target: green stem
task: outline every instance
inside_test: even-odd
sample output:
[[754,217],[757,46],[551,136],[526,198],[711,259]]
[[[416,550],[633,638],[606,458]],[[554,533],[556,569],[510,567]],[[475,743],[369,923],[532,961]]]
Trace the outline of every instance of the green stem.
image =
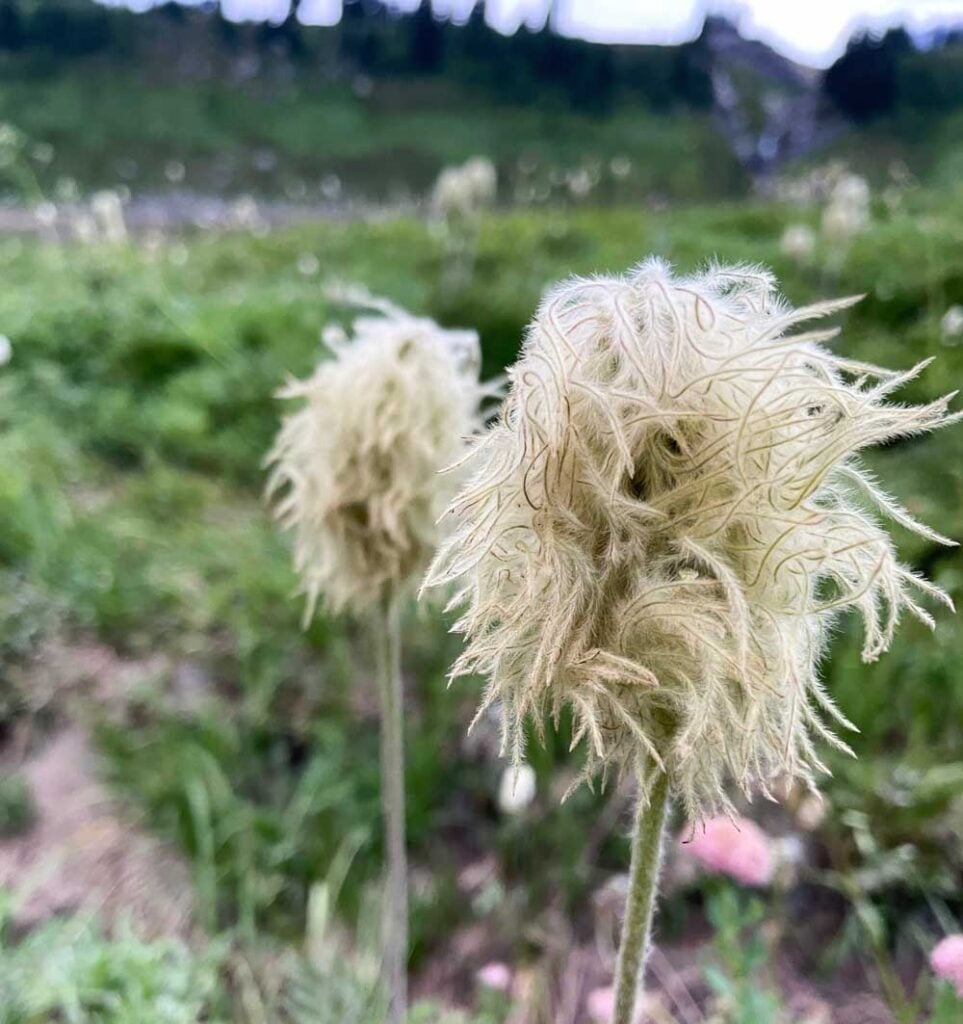
[[634,1024],[637,993],[643,979],[649,948],[649,939],[655,904],[661,861],[662,840],[668,805],[668,778],[665,772],[659,771],[652,786],[647,804],[641,792],[638,801],[632,847],[629,886],[616,974],[616,992],[614,1024]]
[[381,700],[381,776],[387,869],[385,885],[383,929],[383,975],[389,1003],[386,1024],[402,1024],[407,1012],[408,908],[403,726],[403,684],[401,670],[400,600],[395,594],[384,602],[376,626],[375,646],[378,653],[378,671]]

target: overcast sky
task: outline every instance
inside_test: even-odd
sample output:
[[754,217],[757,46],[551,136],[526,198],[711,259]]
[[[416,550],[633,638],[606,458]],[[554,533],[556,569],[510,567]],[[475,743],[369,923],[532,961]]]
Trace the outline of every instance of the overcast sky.
[[[720,10],[734,15],[745,35],[764,40],[798,61],[825,66],[834,60],[855,28],[904,24],[920,32],[944,24],[963,24],[963,0],[740,0],[556,0],[557,25],[563,32],[602,41],[677,42],[691,38],[698,30],[706,10]],[[513,31],[523,19],[543,21],[549,0],[488,0],[489,20],[502,31]],[[239,20],[249,18],[282,20],[290,8],[290,0],[221,0],[226,16]],[[307,21],[321,25],[336,22],[340,16],[341,0],[304,0],[301,6]],[[436,11],[463,15],[472,5],[472,0],[435,0]],[[396,0],[395,6],[403,9],[417,6],[418,0]],[[118,0],[133,6],[149,6],[151,0]]]

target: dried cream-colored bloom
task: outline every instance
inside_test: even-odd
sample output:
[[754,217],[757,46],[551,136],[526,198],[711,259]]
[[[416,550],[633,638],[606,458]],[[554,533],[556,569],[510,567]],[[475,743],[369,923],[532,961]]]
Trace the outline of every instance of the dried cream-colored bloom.
[[870,189],[864,178],[854,174],[844,174],[835,184],[822,217],[822,232],[828,239],[841,242],[846,241],[866,230],[870,222]]
[[440,174],[434,187],[431,200],[432,210],[436,215],[446,219],[454,216],[473,217],[495,202],[497,187],[497,176],[495,168],[490,160],[480,156],[469,159],[464,165],[446,168]]
[[477,428],[480,395],[478,337],[473,331],[445,331],[431,320],[416,318],[385,302],[369,299],[364,302],[380,314],[356,319],[350,341],[340,329],[329,329],[324,338],[335,357],[321,362],[310,379],[290,382],[279,395],[304,400],[302,409],[286,417],[268,461],[274,466],[268,484],[268,494],[280,493],[276,508],[281,523],[295,531],[295,562],[307,597],[306,622],[322,594],[332,610],[361,611],[423,572],[437,545],[439,516],[457,486],[457,480],[439,471],[461,455],[465,439]]
[[535,798],[537,790],[537,779],[534,769],[528,764],[523,763],[506,768],[503,773],[500,780],[498,794],[498,805],[500,810],[507,815],[519,814],[527,808]]
[[941,319],[941,329],[944,340],[953,344],[959,338],[963,337],[963,306],[958,305],[954,305],[948,308]]
[[104,240],[111,243],[121,243],[127,239],[127,231],[123,208],[123,201],[118,193],[112,190],[103,190],[95,193],[91,198],[90,205],[91,214],[97,230]]
[[780,240],[780,251],[785,255],[800,262],[807,259],[814,253],[816,239],[813,230],[805,224],[794,224],[787,226]]
[[870,662],[886,649],[904,610],[931,624],[915,592],[949,603],[944,593],[903,566],[868,506],[935,541],[945,543],[878,488],[855,456],[874,443],[927,431],[949,421],[946,398],[918,408],[887,404],[886,396],[925,366],[900,374],[838,357],[822,346],[837,330],[788,333],[795,326],[843,309],[855,300],[845,299],[794,309],[778,296],[772,276],[753,267],[714,267],[695,277],[675,278],[666,264],[651,259],[628,276],[569,281],[548,294],[530,328],[501,415],[468,459],[474,474],[450,509],[457,527],[429,570],[429,586],[459,581],[464,615],[456,626],[470,641],[452,674],[481,673],[490,680],[482,707],[503,703],[506,742],[517,761],[523,754],[523,720],[572,709],[576,741],[586,739],[587,771],[631,764],[642,772],[661,765],[690,816],[730,808],[725,785],[730,779],[747,792],[783,773],[809,781],[822,766],[812,740],[817,737],[843,748],[826,721],[847,724],[818,681],[817,665],[836,617],[850,607],[865,618],[864,658]]

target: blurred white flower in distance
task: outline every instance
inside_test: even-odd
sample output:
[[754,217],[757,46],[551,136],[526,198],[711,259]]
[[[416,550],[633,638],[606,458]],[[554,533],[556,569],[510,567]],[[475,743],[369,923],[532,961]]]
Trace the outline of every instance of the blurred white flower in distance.
[[838,242],[845,242],[866,230],[870,223],[870,189],[865,179],[858,175],[849,173],[841,176],[834,186],[822,217],[822,230],[827,239]]
[[946,310],[941,320],[941,329],[944,340],[949,343],[953,343],[958,339],[963,338],[963,306],[957,305],[953,305]]
[[440,537],[437,520],[458,485],[458,474],[440,472],[463,455],[467,439],[479,426],[479,401],[485,392],[478,380],[480,357],[476,333],[443,329],[430,319],[415,317],[390,303],[353,291],[349,299],[374,311],[355,320],[350,338],[339,326],[327,329],[323,338],[333,357],[323,359],[308,379],[290,381],[279,393],[282,398],[301,400],[301,409],[287,416],[267,460],[271,467],[267,493],[275,498],[277,519],[294,533],[296,566],[308,599],[304,620],[309,621],[318,598],[323,596],[332,611],[362,611],[423,573]]
[[803,261],[809,258],[814,252],[816,240],[815,234],[809,226],[802,224],[794,224],[786,227],[780,241],[780,249],[783,254],[797,261]]
[[102,190],[93,194],[90,201],[91,214],[101,237],[109,243],[121,243],[127,239],[127,228],[124,215],[122,198],[116,190]]
[[444,168],[435,183],[431,199],[431,207],[435,215],[445,219],[454,217],[473,218],[495,202],[497,190],[497,174],[493,163],[485,157],[477,156],[468,160],[464,165]]
[[511,815],[521,813],[531,804],[535,797],[537,789],[537,782],[535,770],[528,763],[522,763],[517,766],[513,765],[506,768],[501,775],[498,797],[498,806],[503,813]]

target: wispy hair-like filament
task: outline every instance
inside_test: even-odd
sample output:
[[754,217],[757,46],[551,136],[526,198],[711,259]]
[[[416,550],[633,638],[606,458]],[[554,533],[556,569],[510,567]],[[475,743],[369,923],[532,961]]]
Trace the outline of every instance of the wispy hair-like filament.
[[504,711],[504,746],[517,761],[524,757],[524,724],[572,711],[575,740],[584,742],[588,777],[612,767],[667,771],[678,799],[692,818],[732,810],[729,786],[766,791],[781,774],[813,783],[824,766],[815,749],[816,739],[849,750],[831,728],[850,726],[819,682],[818,667],[834,622],[851,608],[865,620],[864,659],[873,660],[888,648],[903,612],[933,624],[916,595],[950,603],[943,591],[903,567],[875,512],[937,543],[953,543],[917,521],[862,468],[857,454],[868,446],[925,432],[957,419],[944,398],[918,408],[890,403],[886,396],[924,368],[897,373],[837,356],[825,346],[837,329],[790,333],[800,324],[839,312],[859,300],[855,296],[794,309],[779,296],[773,276],[753,266],[712,267],[693,277],[675,277],[667,264],[652,258],[626,276],[567,281],[547,295],[528,331],[501,414],[466,458],[469,478],[447,512],[453,528],[425,578],[429,587],[459,582],[457,629],[468,638],[452,676],[476,673],[488,678],[482,709],[499,701]]
[[416,318],[387,302],[352,290],[344,297],[374,312],[354,320],[352,338],[336,327],[327,330],[324,339],[332,357],[323,359],[308,380],[292,380],[278,393],[282,398],[302,401],[300,409],[286,416],[266,463],[271,467],[267,490],[281,524],[294,532],[294,560],[306,595],[305,622],[309,621],[321,596],[332,611],[364,612],[422,575],[440,539],[439,517],[458,486],[460,474],[441,471],[464,454],[469,438],[480,426],[479,403],[486,391],[477,381],[481,358],[475,332],[444,330],[429,319]]

